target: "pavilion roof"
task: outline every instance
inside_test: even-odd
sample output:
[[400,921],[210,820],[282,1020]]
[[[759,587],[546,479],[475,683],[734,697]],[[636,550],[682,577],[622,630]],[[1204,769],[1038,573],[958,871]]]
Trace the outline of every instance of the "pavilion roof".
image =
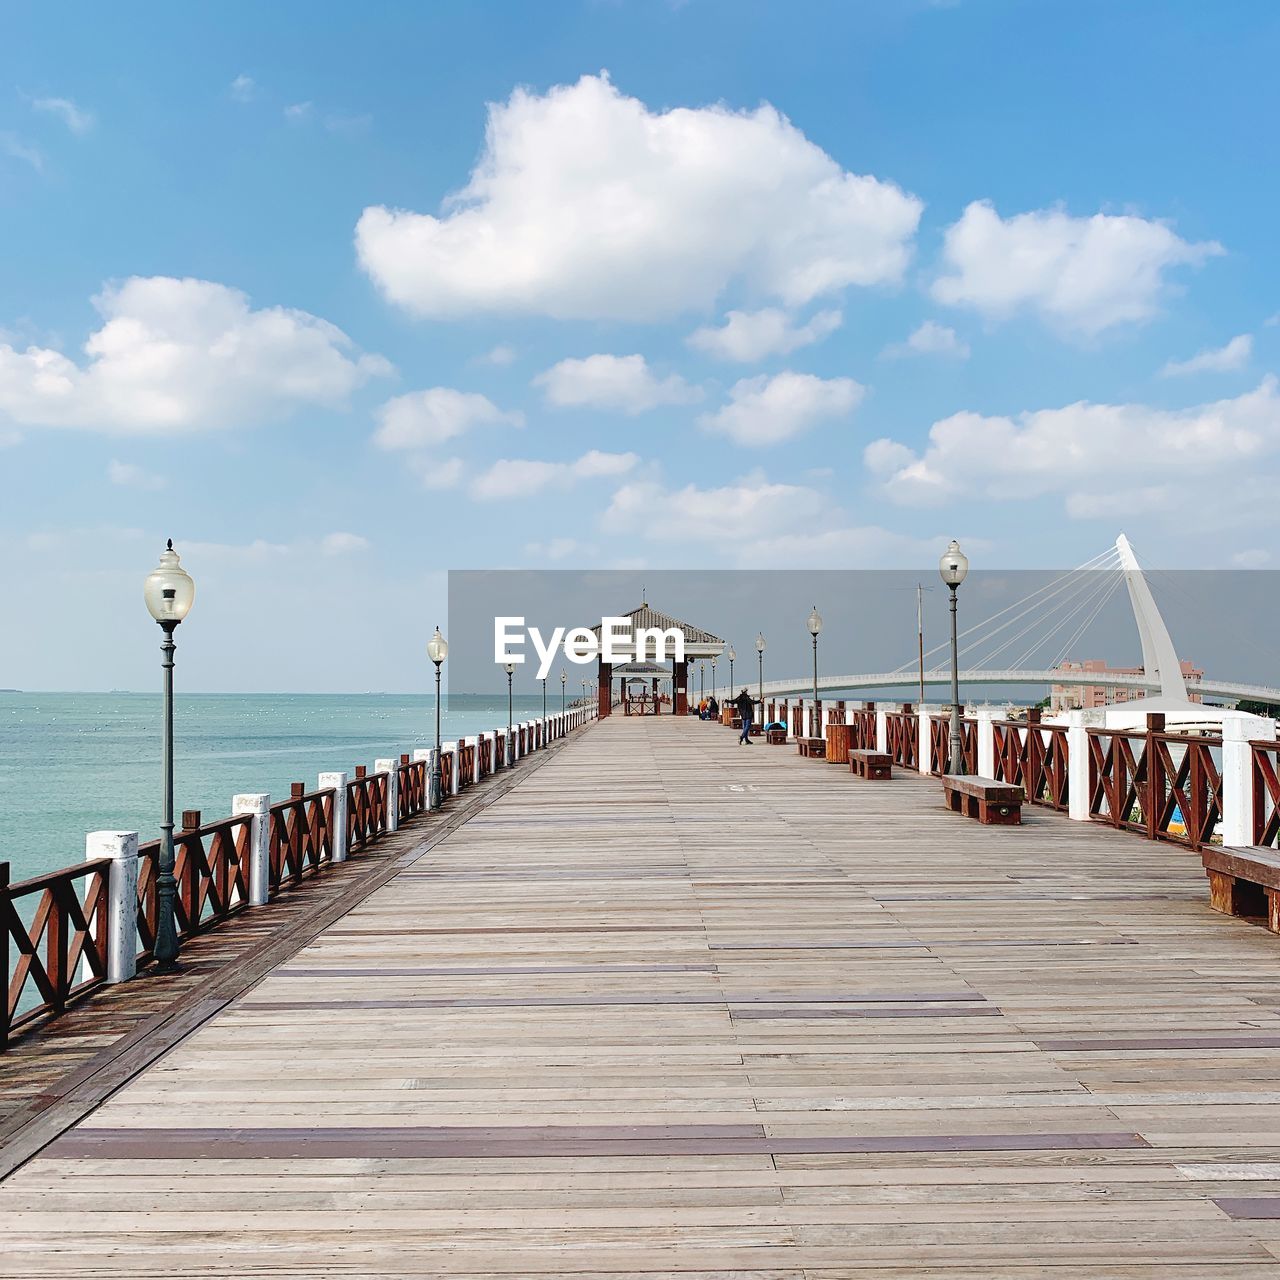
[[[723,639],[703,629],[674,618],[652,607],[645,601],[640,606],[623,614],[616,615],[630,620],[633,633],[636,628],[654,628],[663,630],[678,629],[683,633],[686,649],[692,646],[700,647],[724,645]],[[599,637],[602,625],[598,624],[590,629]]]

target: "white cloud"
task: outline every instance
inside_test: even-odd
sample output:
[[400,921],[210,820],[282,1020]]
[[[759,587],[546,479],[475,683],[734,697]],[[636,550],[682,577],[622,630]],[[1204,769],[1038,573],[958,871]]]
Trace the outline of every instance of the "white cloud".
[[284,106],[283,112],[285,119],[291,123],[303,123],[311,118],[313,111],[313,103],[308,100]]
[[45,97],[32,99],[31,104],[34,110],[57,116],[72,133],[82,135],[92,130],[95,122],[92,113],[79,107],[73,100],[61,97]]
[[938,354],[966,360],[971,353],[969,345],[958,337],[954,329],[931,320],[926,320],[908,336],[905,342],[888,346],[881,353],[886,359],[918,354]]
[[524,425],[523,414],[518,411],[502,411],[482,394],[441,387],[396,396],[385,403],[378,412],[379,425],[374,438],[381,447],[387,449],[419,449],[434,446],[463,435],[477,427],[506,425],[520,427]]
[[1224,250],[1216,242],[1190,243],[1181,239],[1164,223],[1131,215],[1072,216],[1060,209],[1037,210],[1002,219],[988,201],[971,202],[959,220],[947,229],[943,255],[949,272],[935,281],[931,293],[939,302],[970,307],[998,319],[1029,308],[1057,326],[1091,335],[1117,324],[1144,320],[1154,314],[1167,287],[1164,273],[1180,265],[1196,266]]
[[257,91],[257,86],[253,78],[243,73],[238,75],[230,84],[228,91],[233,100],[242,104],[250,102],[255,98]]
[[451,457],[443,460],[425,457],[420,457],[413,460],[413,467],[419,478],[423,488],[433,491],[443,491],[457,488],[461,482],[464,472],[464,464],[461,458]]
[[730,390],[730,402],[714,412],[702,415],[698,422],[707,429],[728,436],[739,444],[749,446],[771,445],[794,437],[818,422],[846,416],[856,408],[865,394],[865,387],[850,378],[822,379],[813,375],[786,371],[771,377],[763,375],[738,381]]
[[43,155],[38,149],[11,132],[0,131],[0,154],[20,161],[28,165],[37,172],[43,172],[44,164]]
[[325,535],[321,542],[321,552],[327,556],[337,556],[366,551],[372,547],[368,539],[360,535],[342,531],[337,531]]
[[1233,338],[1220,348],[1203,350],[1185,361],[1170,361],[1160,370],[1163,377],[1209,372],[1227,372],[1239,370],[1247,364],[1253,352],[1253,340],[1251,335],[1245,334]]
[[803,325],[798,325],[792,315],[780,308],[765,308],[754,312],[728,311],[723,326],[699,328],[685,340],[689,346],[714,358],[750,364],[774,354],[786,354],[824,339],[841,326],[843,317],[839,310],[819,311]]
[[817,492],[804,486],[769,482],[754,475],[719,488],[701,488],[691,483],[680,489],[670,489],[656,481],[645,480],[625,484],[616,491],[600,522],[609,533],[642,537],[652,541],[693,541],[717,544],[734,544],[759,537],[762,531],[777,533],[808,525],[823,501]]
[[545,542],[529,542],[524,547],[525,554],[533,559],[558,561],[581,550],[581,544],[573,538],[558,537]]
[[643,355],[618,356],[609,354],[596,354],[583,359],[565,359],[536,377],[533,384],[542,387],[549,403],[561,407],[585,407],[620,411],[633,415],[667,404],[685,404],[700,400],[704,393],[675,374],[660,379],[651,372]]
[[1236,475],[1257,473],[1258,466],[1280,451],[1280,436],[1275,427],[1280,411],[1277,379],[1269,376],[1254,390],[1240,396],[1183,410],[1164,410],[1140,404],[1114,405],[1080,402],[1062,408],[1029,412],[1013,418],[962,412],[933,424],[923,453],[888,439],[871,443],[863,455],[868,468],[879,475],[889,496],[906,504],[946,503],[962,496],[984,500],[1019,499],[1062,493],[1068,513],[1079,518],[1099,518],[1133,511],[1164,512],[1172,518],[1198,518],[1215,493],[1226,500]]
[[1235,553],[1231,557],[1231,563],[1237,567],[1248,569],[1262,569],[1272,562],[1272,552],[1259,548],[1248,548]]
[[[739,563],[750,567],[789,568],[918,567],[935,561],[939,546],[945,547],[950,536],[915,537],[873,525],[863,526],[841,524],[836,527],[762,536],[746,541],[739,549]],[[964,539],[964,545],[971,550],[977,550],[978,539]]]
[[251,425],[280,417],[301,405],[342,405],[362,383],[391,369],[383,357],[358,354],[342,330],[306,312],[277,307],[252,310],[246,294],[218,283],[192,279],[134,277],[106,288],[93,302],[105,322],[85,343],[86,361],[78,364],[60,351],[31,345],[22,351],[0,342],[0,417],[16,424],[88,428],[133,435]]
[[118,486],[134,488],[146,491],[159,491],[167,485],[164,478],[149,472],[135,464],[121,462],[117,460],[110,460],[107,469],[107,477],[111,483]]
[[419,314],[440,316],[479,311],[519,312],[565,318],[658,319],[712,305],[731,282],[794,306],[851,286],[899,281],[909,260],[922,203],[890,183],[845,171],[770,105],[739,113],[721,105],[653,112],[599,74],[539,95],[519,88],[505,104],[490,105],[485,147],[465,189],[446,201],[440,217],[379,206],[364,209],[355,234],[359,262],[391,301]]
[[500,367],[504,367],[514,363],[517,357],[517,351],[511,345],[499,343],[481,356],[476,357],[476,363],[485,364]]
[[529,496],[551,486],[567,488],[581,480],[621,476],[631,470],[641,461],[635,453],[613,453],[591,450],[571,462],[554,462],[518,459],[499,459],[471,483],[470,490],[472,496],[484,500]]

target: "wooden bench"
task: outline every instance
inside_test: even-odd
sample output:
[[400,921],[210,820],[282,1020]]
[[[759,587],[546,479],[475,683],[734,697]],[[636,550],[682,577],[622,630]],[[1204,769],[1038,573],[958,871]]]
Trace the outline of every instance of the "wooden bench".
[[975,775],[948,775],[942,778],[946,802],[952,811],[963,814],[987,825],[1021,825],[1021,807],[1025,797],[1022,787]]
[[784,727],[783,729],[769,729],[765,731],[765,736],[766,744],[771,745],[785,745],[787,736],[787,731]]
[[886,753],[865,749],[849,749],[848,754],[850,773],[868,780],[887,780],[891,778],[892,758]]
[[818,737],[797,737],[797,741],[799,756],[814,759],[826,759],[826,743],[824,738]]
[[1264,918],[1268,929],[1280,933],[1280,852],[1266,846],[1203,848],[1201,856],[1210,884],[1210,904],[1213,909],[1235,916]]

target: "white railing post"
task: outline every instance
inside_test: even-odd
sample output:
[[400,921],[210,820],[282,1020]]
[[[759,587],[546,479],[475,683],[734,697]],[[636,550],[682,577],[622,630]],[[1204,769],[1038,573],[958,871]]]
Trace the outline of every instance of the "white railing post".
[[[1103,721],[1102,713],[1075,709],[1067,712],[1068,792],[1068,815],[1071,820],[1084,821],[1089,820],[1090,798],[1090,776],[1088,727],[1091,722],[1100,725]],[[1028,726],[1029,733],[1033,726]]]
[[876,751],[882,753],[888,753],[888,727],[887,722],[888,708],[878,704],[875,710]]
[[138,834],[133,832],[99,831],[86,834],[86,860],[110,858],[111,864],[107,874],[107,898],[106,981],[113,984],[126,981],[136,974],[137,938]]
[[270,878],[269,851],[270,819],[270,795],[266,793],[248,793],[235,795],[232,801],[232,816],[251,815],[249,846],[249,906],[263,906],[268,902]]
[[328,772],[318,775],[318,789],[323,790],[333,789],[334,795],[332,808],[333,824],[331,835],[332,861],[337,864],[347,860],[348,848],[348,774],[344,772]]
[[[933,714],[940,711],[940,707],[934,704],[920,703],[917,708],[918,760],[918,771],[925,776],[931,774],[931,718]],[[947,763],[943,767],[943,772],[947,771]]]
[[415,763],[424,762],[426,767],[424,784],[425,796],[424,810],[429,811],[434,807],[439,807],[432,805],[433,795],[433,784],[435,765],[435,748],[420,748],[412,750],[412,758]]
[[452,742],[451,747],[451,763],[450,776],[448,782],[450,795],[456,796],[461,792],[462,782],[461,749],[463,741],[459,739]]
[[399,784],[398,761],[391,759],[376,759],[374,763],[374,772],[387,772],[387,818],[386,829],[389,833],[398,830],[398,802]]
[[1221,774],[1223,803],[1221,832],[1224,846],[1251,846],[1254,842],[1253,819],[1253,768],[1251,742],[1255,740],[1275,741],[1277,734],[1277,721],[1241,712],[1227,712],[1223,716]]
[[994,724],[998,714],[995,708],[983,706],[975,709],[974,716],[976,744],[976,770],[978,775],[989,778],[995,778],[995,747]]

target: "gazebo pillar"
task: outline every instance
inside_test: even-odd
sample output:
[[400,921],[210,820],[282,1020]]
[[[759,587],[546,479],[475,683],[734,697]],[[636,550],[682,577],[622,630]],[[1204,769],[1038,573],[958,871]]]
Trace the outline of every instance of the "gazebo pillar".
[[687,679],[688,661],[674,661],[673,692],[673,711],[675,715],[682,716],[688,714],[687,687]]
[[598,666],[598,716],[603,719],[611,714],[612,666],[613,665],[600,660]]

